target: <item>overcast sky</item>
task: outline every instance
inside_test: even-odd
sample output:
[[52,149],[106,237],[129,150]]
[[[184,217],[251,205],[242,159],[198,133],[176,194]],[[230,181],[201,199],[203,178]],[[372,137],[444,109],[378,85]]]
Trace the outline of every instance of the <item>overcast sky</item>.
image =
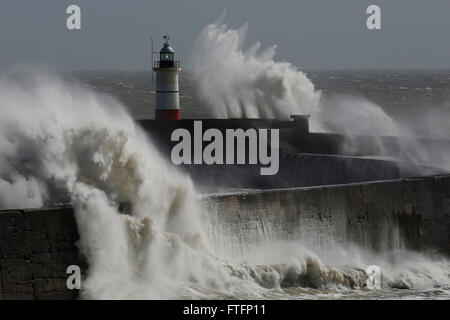
[[[62,70],[141,70],[149,68],[149,40],[151,35],[161,44],[160,38],[164,32],[170,33],[177,58],[183,62],[191,51],[194,40],[205,25],[214,22],[223,11],[227,10],[226,21],[233,27],[238,27],[246,22],[250,22],[248,38],[249,43],[259,40],[264,48],[274,44],[278,45],[276,60],[289,61],[303,69],[394,68],[450,68],[450,0],[243,0],[20,0],[0,0],[0,70],[26,64],[50,66]],[[82,12],[82,31],[69,31],[66,27],[66,7],[71,4],[80,5]],[[382,30],[370,32],[366,27],[366,9],[369,4],[378,4],[382,11]]]

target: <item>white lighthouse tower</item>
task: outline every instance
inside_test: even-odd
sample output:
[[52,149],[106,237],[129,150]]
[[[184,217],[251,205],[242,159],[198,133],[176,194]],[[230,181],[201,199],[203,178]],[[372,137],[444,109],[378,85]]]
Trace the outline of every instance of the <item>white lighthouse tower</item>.
[[156,109],[155,120],[180,120],[179,95],[179,91],[178,74],[181,69],[179,61],[174,61],[174,51],[170,46],[168,40],[170,39],[167,33],[164,37],[165,41],[163,48],[159,51],[159,60],[155,61],[153,65],[153,70],[156,74],[156,104],[155,102]]

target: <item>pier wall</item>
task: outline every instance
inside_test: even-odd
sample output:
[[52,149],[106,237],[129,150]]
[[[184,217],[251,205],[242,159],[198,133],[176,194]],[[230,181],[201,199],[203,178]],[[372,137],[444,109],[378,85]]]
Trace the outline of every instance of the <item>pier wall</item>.
[[[283,236],[288,239],[308,237],[325,245],[334,242],[349,242],[378,251],[399,247],[423,251],[436,251],[450,256],[450,176],[431,177],[324,187],[286,189],[205,197],[203,201],[207,209],[218,215],[220,220],[228,225],[233,234],[244,242],[247,235],[264,232]],[[0,299],[71,299],[77,297],[78,291],[66,289],[67,267],[72,264],[85,266],[75,244],[79,237],[72,208],[66,206],[54,208],[33,210],[0,210]]]
[[[428,166],[415,164],[409,159],[394,161],[390,159],[402,159],[402,154],[417,154],[415,147],[423,153],[437,155],[450,148],[450,141],[426,139],[403,139],[392,137],[359,136],[351,138],[341,134],[321,133],[310,133],[307,118],[300,117],[294,121],[287,121],[264,119],[186,119],[174,121],[138,120],[138,124],[148,135],[162,155],[171,163],[171,151],[178,141],[171,141],[171,136],[174,130],[182,128],[188,131],[193,139],[203,139],[195,134],[194,123],[199,120],[203,132],[212,128],[219,130],[225,136],[227,130],[247,129],[279,129],[279,171],[273,175],[261,175],[261,164],[249,164],[249,140],[245,142],[246,164],[236,164],[237,146],[234,146],[235,165],[212,164],[195,164],[192,151],[191,155],[191,164],[183,164],[176,166],[188,173],[199,188],[217,189],[232,188],[259,189],[292,188],[298,187],[353,183],[365,181],[388,180],[449,173],[448,171]],[[210,141],[201,141],[202,149],[209,145]],[[225,147],[223,151],[224,159],[228,151]],[[380,160],[380,155],[390,160]]]
[[419,178],[308,188],[297,188],[214,196],[204,199],[211,212],[217,213],[217,219],[228,225],[229,233],[238,239],[231,239],[231,242],[253,242],[262,241],[268,238],[288,240],[303,239],[309,240],[318,249],[339,244],[355,244],[359,247],[377,252],[402,248],[450,256],[450,176],[433,176]]
[[0,211],[0,299],[75,299],[79,293],[67,289],[66,284],[67,275],[66,270],[69,265],[74,265],[84,266],[75,244],[79,238],[72,207],[60,207],[58,208],[31,210],[8,210]]

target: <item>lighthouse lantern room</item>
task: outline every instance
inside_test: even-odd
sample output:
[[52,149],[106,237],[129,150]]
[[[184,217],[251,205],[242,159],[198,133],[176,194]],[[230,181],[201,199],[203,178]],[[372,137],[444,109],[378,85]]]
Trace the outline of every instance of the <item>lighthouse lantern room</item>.
[[155,61],[153,65],[153,70],[156,74],[156,101],[155,103],[156,109],[155,120],[180,120],[179,95],[179,91],[178,74],[181,69],[179,61],[174,61],[174,51],[171,47],[168,41],[170,38],[167,34],[164,36],[165,42],[163,47],[159,53],[159,60]]

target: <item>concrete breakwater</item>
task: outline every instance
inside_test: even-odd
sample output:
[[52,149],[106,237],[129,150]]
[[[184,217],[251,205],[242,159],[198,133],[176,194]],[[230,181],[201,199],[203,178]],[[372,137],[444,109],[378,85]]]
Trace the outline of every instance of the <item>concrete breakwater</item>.
[[333,246],[335,244],[354,244],[361,248],[381,252],[388,250],[407,249],[430,253],[437,253],[450,256],[450,176],[432,176],[418,178],[318,187],[285,189],[226,195],[210,196],[204,200],[209,212],[217,214],[217,220],[226,225],[232,243],[245,243],[269,240],[305,240],[316,249]]
[[66,284],[67,275],[66,271],[68,266],[74,264],[83,265],[83,261],[79,254],[75,243],[79,238],[76,224],[73,213],[73,209],[69,206],[30,210],[6,210],[0,211],[0,299],[73,299],[77,297],[77,292],[68,290]]
[[[172,134],[177,130],[184,130],[188,133],[190,144],[194,142],[204,150],[210,143],[210,138],[203,140],[202,133],[212,129],[221,132],[222,139],[227,136],[227,131],[241,131],[242,135],[238,135],[233,139],[234,149],[231,157],[233,161],[225,166],[217,162],[213,164],[204,164],[200,158],[196,163],[192,151],[188,152],[191,162],[177,165],[188,173],[199,188],[217,189],[235,188],[252,189],[264,189],[289,188],[397,179],[448,173],[445,164],[445,151],[450,149],[449,140],[356,135],[348,136],[344,134],[309,132],[309,115],[291,115],[292,121],[268,119],[186,119],[174,121],[138,120],[137,124],[147,133],[154,144],[168,162],[172,161],[172,150],[179,144],[179,140],[172,141]],[[279,130],[279,140],[275,149],[279,148],[279,169],[274,175],[261,175],[261,163],[250,164],[249,157],[251,146],[257,145],[257,134],[245,136],[243,132],[255,132],[261,130]],[[236,157],[239,144],[241,150],[245,150],[244,161],[238,164]],[[220,148],[222,156],[226,158],[229,150]],[[196,133],[195,126],[196,122],[201,129]],[[428,158],[423,155],[434,155]],[[429,163],[432,158],[434,162]]]
[[[379,251],[400,248],[404,248],[427,252],[438,252],[450,257],[450,176],[433,176],[410,179],[321,187],[284,189],[223,195],[210,195],[202,200],[206,209],[210,211],[237,242],[249,242],[248,235],[289,239],[306,238],[323,246],[335,243],[353,243],[361,247]],[[0,299],[69,299],[77,297],[78,291],[66,289],[67,267],[74,264],[86,267],[75,243],[79,237],[72,209],[69,205],[53,208],[33,210],[0,210]]]

